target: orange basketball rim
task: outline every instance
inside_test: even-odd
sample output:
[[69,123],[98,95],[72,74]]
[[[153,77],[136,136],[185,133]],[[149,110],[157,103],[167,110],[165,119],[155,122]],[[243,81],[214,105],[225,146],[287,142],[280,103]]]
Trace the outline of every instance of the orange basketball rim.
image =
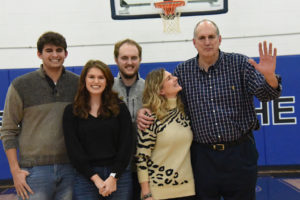
[[175,13],[176,8],[182,6],[186,5],[184,1],[175,1],[169,0],[171,1],[166,1],[158,2],[154,3],[155,7],[158,8],[162,8],[164,10],[164,14],[167,15],[174,15]]

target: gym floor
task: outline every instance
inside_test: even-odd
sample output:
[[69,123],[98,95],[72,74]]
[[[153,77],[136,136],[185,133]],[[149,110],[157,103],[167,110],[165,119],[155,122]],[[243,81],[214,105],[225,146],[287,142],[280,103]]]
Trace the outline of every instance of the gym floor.
[[[256,200],[300,200],[300,170],[298,169],[278,170],[270,169],[260,170],[256,188],[256,192],[257,196]],[[13,188],[11,180],[5,181],[0,181],[0,200],[17,200],[17,197],[14,188]]]

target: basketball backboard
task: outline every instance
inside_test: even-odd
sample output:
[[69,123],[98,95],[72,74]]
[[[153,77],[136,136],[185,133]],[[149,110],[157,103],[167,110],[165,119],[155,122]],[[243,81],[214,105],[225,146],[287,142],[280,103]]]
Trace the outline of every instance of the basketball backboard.
[[[162,10],[154,7],[154,2],[166,1],[164,0],[111,0],[111,4],[112,18],[117,20],[126,19],[131,19],[152,18],[156,18],[160,17]],[[182,0],[185,1],[185,6],[180,7],[176,8],[181,12],[181,16],[205,15],[212,14],[217,14],[226,13],[228,9],[228,4],[227,0]]]

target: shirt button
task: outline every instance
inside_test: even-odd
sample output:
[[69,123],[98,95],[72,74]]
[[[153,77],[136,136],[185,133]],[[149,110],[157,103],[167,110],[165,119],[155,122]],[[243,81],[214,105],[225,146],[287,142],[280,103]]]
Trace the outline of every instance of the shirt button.
[[218,123],[215,123],[215,125],[218,125]]
[[215,110],[213,110],[213,113],[215,113]]
[[211,102],[212,101],[215,99],[211,98]]
[[210,86],[210,89],[212,89],[212,86]]

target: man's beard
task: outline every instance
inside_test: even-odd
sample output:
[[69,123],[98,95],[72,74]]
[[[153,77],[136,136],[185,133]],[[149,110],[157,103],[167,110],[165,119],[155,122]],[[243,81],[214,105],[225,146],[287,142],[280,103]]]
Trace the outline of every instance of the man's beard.
[[132,79],[136,77],[137,77],[138,73],[139,72],[136,72],[133,74],[132,75],[126,74],[122,72],[121,71],[122,76],[126,79]]

